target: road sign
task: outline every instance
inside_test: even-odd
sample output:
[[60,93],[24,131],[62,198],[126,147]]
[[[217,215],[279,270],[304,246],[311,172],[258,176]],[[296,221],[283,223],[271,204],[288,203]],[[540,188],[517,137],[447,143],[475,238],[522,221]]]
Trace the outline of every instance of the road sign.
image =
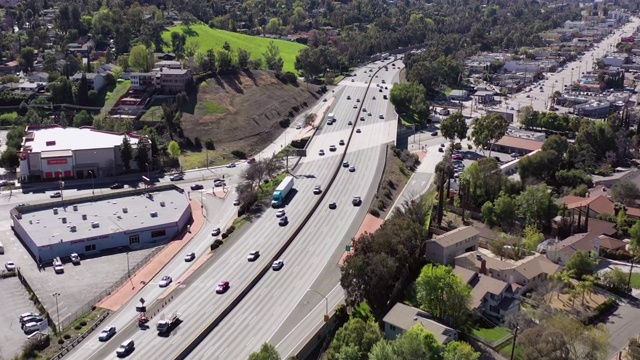
[[145,299],[141,297],[139,301],[142,303],[140,304],[144,304],[145,303]]
[[345,251],[349,252],[351,250],[351,246],[350,245],[346,245],[345,247]]

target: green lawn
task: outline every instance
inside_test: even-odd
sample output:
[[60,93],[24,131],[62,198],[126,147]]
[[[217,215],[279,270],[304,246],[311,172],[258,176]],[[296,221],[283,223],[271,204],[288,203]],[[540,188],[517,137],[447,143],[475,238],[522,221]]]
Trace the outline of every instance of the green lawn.
[[100,113],[98,117],[102,118],[106,116],[116,103],[122,96],[126,94],[130,87],[130,80],[126,80],[119,83],[113,88],[107,89],[104,99],[104,104]]
[[[510,359],[511,355],[513,342],[509,341],[496,350],[503,356],[508,359]],[[524,358],[524,353],[521,347],[520,346],[516,346],[514,354],[514,360],[523,360]]]
[[227,112],[227,109],[215,103],[206,101],[196,105],[196,108],[201,107],[201,111],[205,113],[210,115],[219,114],[223,114]]
[[634,289],[640,289],[640,273],[633,273],[631,276],[631,287]]
[[477,328],[473,330],[473,335],[480,338],[485,339],[487,342],[492,343],[505,338],[511,333],[508,328],[502,327],[495,327],[491,328]]
[[161,106],[151,106],[147,111],[141,118],[140,120],[143,121],[161,121],[163,115]]
[[[187,43],[197,43],[200,51],[205,51],[209,49],[221,49],[226,40],[234,52],[239,48],[243,48],[251,53],[251,57],[255,59],[259,58],[263,59],[263,53],[266,51],[270,41],[274,41],[279,48],[281,56],[284,62],[283,71],[297,72],[294,67],[295,59],[299,51],[305,47],[305,45],[295,42],[265,38],[257,36],[248,35],[217,29],[213,29],[204,24],[194,24],[188,29],[183,25],[171,27],[162,34],[162,38],[167,44],[171,44],[171,32],[186,32],[187,36]],[[167,52],[172,48],[168,45],[166,48]]]

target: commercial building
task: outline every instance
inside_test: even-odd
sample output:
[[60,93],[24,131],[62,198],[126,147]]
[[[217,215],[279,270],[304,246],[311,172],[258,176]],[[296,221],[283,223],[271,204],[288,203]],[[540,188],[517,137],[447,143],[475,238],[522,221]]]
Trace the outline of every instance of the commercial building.
[[160,244],[174,237],[187,226],[191,219],[191,209],[189,201],[183,190],[174,185],[161,185],[150,191],[143,189],[35,205],[19,206],[10,211],[13,229],[36,261],[45,264],[57,257],[63,258],[75,253],[86,256],[99,256],[102,251],[117,248],[128,248],[133,250]]
[[[56,125],[51,126],[28,126],[22,144],[18,177],[21,182],[62,179],[77,179],[113,176],[121,173],[125,169],[121,155],[121,147],[124,138],[128,138],[135,153],[138,141],[150,141],[145,137],[131,133],[116,133],[97,130],[91,127],[73,128],[63,128]],[[131,161],[130,168],[137,170],[138,166],[135,161]],[[148,146],[148,158],[151,159],[150,146]]]
[[605,118],[609,113],[611,107],[611,103],[607,101],[593,101],[582,104],[578,104],[574,106],[574,113],[579,116],[582,116],[592,118]]

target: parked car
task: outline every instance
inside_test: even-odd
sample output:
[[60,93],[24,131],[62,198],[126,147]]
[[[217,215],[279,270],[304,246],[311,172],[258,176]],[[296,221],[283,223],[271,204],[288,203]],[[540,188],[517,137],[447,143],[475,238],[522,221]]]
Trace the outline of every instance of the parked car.
[[51,198],[60,198],[62,196],[61,192],[55,192],[51,194],[50,197]]
[[173,279],[169,276],[166,275],[162,277],[159,283],[159,286],[162,287],[166,287],[171,284],[172,280]]
[[226,292],[230,287],[229,281],[221,281],[218,285],[216,289],[216,293],[218,294],[222,294]]
[[116,183],[112,185],[111,184],[110,189],[120,189],[124,188],[124,184],[120,183]]
[[199,184],[194,184],[190,187],[192,191],[201,190],[204,188],[203,185]]
[[26,312],[28,313],[24,313],[19,316],[19,322],[21,325],[25,322],[22,321],[26,318],[35,316],[39,316],[38,314],[31,312]]
[[260,252],[256,250],[250,252],[247,258],[249,262],[255,261],[259,258],[260,254]]
[[172,181],[179,181],[184,179],[184,175],[180,174],[175,174],[170,177],[171,182]]
[[5,265],[5,269],[10,272],[13,271],[15,271],[16,267],[15,263],[14,262],[9,260],[10,261],[6,261]]
[[113,337],[116,333],[116,329],[115,325],[110,327],[105,328],[100,332],[99,337],[99,341],[107,341]]
[[185,262],[190,262],[194,260],[196,256],[194,252],[190,252],[186,254],[184,258]]
[[73,264],[79,265],[81,261],[79,255],[77,253],[73,253],[70,255],[70,259]]
[[284,265],[284,261],[282,260],[275,260],[272,265],[272,269],[277,271],[278,270],[282,269],[282,268]]

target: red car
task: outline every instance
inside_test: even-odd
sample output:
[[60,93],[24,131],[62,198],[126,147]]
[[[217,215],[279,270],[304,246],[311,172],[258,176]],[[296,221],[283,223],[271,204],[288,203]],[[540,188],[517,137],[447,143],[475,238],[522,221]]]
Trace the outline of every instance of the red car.
[[229,289],[230,285],[228,281],[221,281],[218,285],[216,289],[216,293],[221,294],[225,293],[228,289]]
[[460,155],[458,154],[454,154],[453,156],[452,154],[452,159],[455,160],[461,160],[465,159]]

